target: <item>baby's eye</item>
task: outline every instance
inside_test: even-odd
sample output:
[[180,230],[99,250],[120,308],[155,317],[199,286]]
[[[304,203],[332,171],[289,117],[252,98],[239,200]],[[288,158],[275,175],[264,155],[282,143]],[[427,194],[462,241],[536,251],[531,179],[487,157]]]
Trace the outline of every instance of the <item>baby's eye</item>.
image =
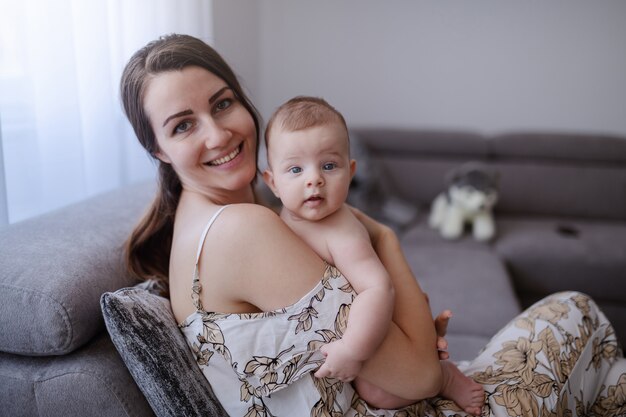
[[302,172],[302,168],[295,166],[290,168],[289,167],[289,172],[295,174]]
[[323,166],[323,168],[325,171],[329,171],[335,169],[337,165],[334,163],[326,163]]
[[178,134],[183,133],[189,130],[192,126],[192,122],[190,121],[184,121],[175,126],[174,131],[175,134]]

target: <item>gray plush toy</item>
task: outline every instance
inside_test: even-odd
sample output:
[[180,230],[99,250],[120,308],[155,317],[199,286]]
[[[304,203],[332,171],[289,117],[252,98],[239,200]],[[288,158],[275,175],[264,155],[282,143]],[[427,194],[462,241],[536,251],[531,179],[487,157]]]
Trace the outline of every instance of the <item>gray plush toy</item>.
[[462,235],[467,224],[471,225],[473,237],[478,241],[487,241],[495,237],[495,224],[492,211],[498,196],[498,176],[496,172],[488,169],[486,165],[475,162],[470,162],[459,167],[450,172],[446,178],[447,189],[436,197],[432,204],[429,219],[430,227],[437,229],[445,239],[457,239]]

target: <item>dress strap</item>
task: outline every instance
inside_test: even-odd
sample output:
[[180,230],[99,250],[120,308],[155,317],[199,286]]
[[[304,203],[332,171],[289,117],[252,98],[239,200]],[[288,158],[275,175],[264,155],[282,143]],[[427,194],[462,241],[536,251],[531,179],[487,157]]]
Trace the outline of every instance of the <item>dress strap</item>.
[[198,246],[195,263],[193,280],[192,285],[192,300],[196,309],[199,310],[203,310],[202,305],[200,299],[201,285],[199,281],[199,270],[198,266],[199,262],[199,258],[203,248],[206,237],[210,228],[214,222],[220,214],[228,205],[219,208],[209,220],[202,233],[199,241]]

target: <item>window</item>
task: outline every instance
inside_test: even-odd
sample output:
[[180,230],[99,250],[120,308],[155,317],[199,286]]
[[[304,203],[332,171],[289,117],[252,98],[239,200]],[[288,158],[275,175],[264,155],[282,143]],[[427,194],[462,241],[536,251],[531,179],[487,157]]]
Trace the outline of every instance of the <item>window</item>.
[[154,177],[154,165],[137,143],[131,128],[122,113],[118,93],[119,78],[124,65],[132,53],[147,42],[165,33],[188,33],[211,43],[211,2],[204,0],[187,1],[163,0],[111,0],[96,2],[61,0],[50,2],[43,0],[19,1],[0,0],[0,146],[0,179],[5,184],[0,184],[0,224],[4,222],[13,223],[114,188]]

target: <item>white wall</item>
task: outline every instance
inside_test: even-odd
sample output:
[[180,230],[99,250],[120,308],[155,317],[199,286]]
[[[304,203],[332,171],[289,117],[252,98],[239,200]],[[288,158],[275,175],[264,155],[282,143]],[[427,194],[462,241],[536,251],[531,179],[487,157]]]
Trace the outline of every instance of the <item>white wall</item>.
[[[351,124],[407,127],[466,128],[487,132],[517,129],[575,130],[626,134],[626,2],[619,0],[590,1],[574,0],[507,2],[499,0],[454,1],[352,0],[261,0],[257,2],[238,0],[216,0],[215,28],[217,46],[244,77],[253,98],[266,119],[274,108],[297,93],[323,96],[343,112]],[[219,39],[230,41],[220,46]],[[219,21],[227,15],[230,21]]]
[[261,46],[258,41],[260,20],[259,15],[259,5],[256,0],[213,0],[213,24],[214,46],[236,73],[244,89],[250,96],[254,104],[258,106],[259,96],[258,86],[260,81]]

